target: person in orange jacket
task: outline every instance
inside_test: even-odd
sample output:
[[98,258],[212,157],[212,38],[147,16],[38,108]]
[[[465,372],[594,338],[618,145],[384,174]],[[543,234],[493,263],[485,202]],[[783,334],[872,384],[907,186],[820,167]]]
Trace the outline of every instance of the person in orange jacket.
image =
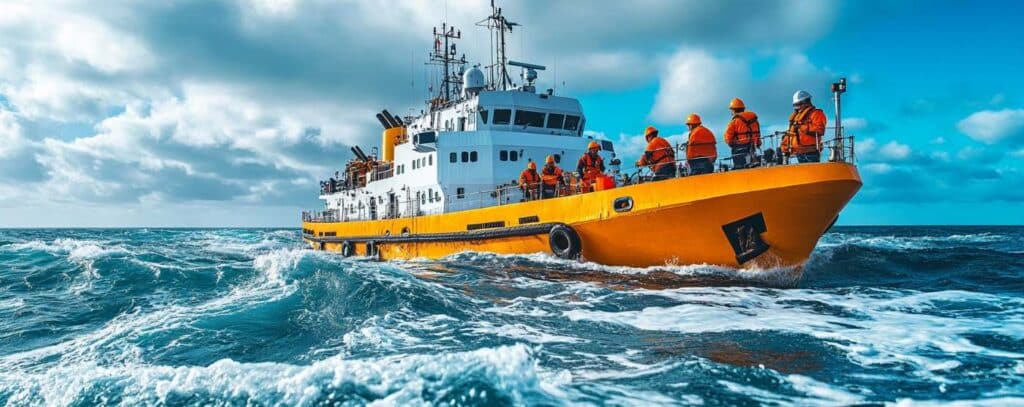
[[714,164],[717,158],[716,141],[712,132],[702,125],[700,116],[695,113],[691,113],[686,119],[686,123],[690,131],[688,136],[687,147],[687,164],[690,170],[690,174],[694,175],[710,173],[714,171]]
[[645,138],[648,144],[642,157],[636,163],[637,167],[648,166],[654,175],[653,180],[656,181],[675,177],[675,162],[674,151],[668,141],[658,135],[658,130],[652,126],[648,126],[645,130]]
[[787,161],[789,157],[795,155],[800,163],[811,162],[819,162],[822,149],[822,141],[827,123],[827,119],[823,111],[815,107],[811,102],[811,96],[808,92],[801,90],[795,93],[793,97],[794,112],[789,117],[789,127],[782,141],[781,150]]
[[542,198],[551,198],[556,196],[559,186],[564,186],[565,182],[562,176],[562,171],[556,164],[553,156],[548,155],[545,161],[545,165],[541,171],[541,192]]
[[536,163],[531,160],[528,164],[526,169],[523,170],[519,178],[519,187],[523,193],[524,198],[527,200],[534,200],[539,198],[539,191],[541,178],[536,169]]
[[726,129],[723,138],[726,144],[730,147],[732,160],[735,169],[748,168],[752,163],[750,162],[755,152],[761,145],[760,125],[756,113],[745,110],[745,105],[741,99],[735,97],[728,106],[733,113],[733,117]]
[[592,192],[593,184],[599,176],[604,174],[605,167],[602,158],[599,153],[600,149],[600,145],[595,141],[590,141],[588,145],[588,151],[582,155],[577,164],[577,171],[582,181],[583,186],[581,189],[582,192]]

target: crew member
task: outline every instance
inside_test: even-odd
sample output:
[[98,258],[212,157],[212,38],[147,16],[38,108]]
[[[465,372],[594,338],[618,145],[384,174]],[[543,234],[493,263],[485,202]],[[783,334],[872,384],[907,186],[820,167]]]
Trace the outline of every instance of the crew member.
[[822,141],[827,123],[827,119],[823,111],[815,107],[811,102],[811,96],[807,91],[799,90],[793,96],[793,103],[794,111],[789,118],[789,128],[782,141],[781,148],[787,162],[790,156],[795,155],[799,163],[814,162],[819,162],[822,148]]
[[714,171],[714,164],[717,158],[716,141],[712,132],[701,124],[701,118],[695,113],[691,113],[686,120],[686,124],[690,130],[687,143],[687,164],[690,170],[690,175],[696,175],[710,173]]
[[605,168],[602,157],[599,155],[600,147],[597,141],[590,141],[588,145],[588,150],[579,160],[577,166],[577,172],[582,180],[583,184],[581,191],[586,192],[592,192],[593,184],[599,176],[604,175]]
[[636,162],[637,167],[648,166],[654,175],[653,180],[656,181],[675,177],[675,161],[674,152],[668,141],[658,135],[658,130],[652,126],[648,126],[645,130],[645,138],[648,144],[642,157]]
[[532,160],[528,162],[527,168],[523,170],[519,178],[519,187],[523,193],[524,198],[527,200],[534,200],[539,198],[539,191],[541,178],[536,169],[536,163]]
[[730,147],[732,160],[735,169],[742,169],[752,166],[751,158],[755,156],[754,152],[761,146],[760,128],[757,116],[754,112],[746,111],[743,101],[735,97],[729,104],[729,109],[733,111],[733,116],[724,133],[724,141]]
[[541,192],[542,198],[551,198],[556,196],[558,188],[565,185],[562,175],[562,171],[556,164],[553,156],[548,155],[545,161],[545,165],[541,171]]

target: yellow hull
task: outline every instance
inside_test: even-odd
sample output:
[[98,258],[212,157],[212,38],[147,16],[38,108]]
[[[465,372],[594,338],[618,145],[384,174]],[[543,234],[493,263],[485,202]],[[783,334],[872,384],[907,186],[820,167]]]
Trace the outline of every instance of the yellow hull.
[[[417,258],[437,259],[463,251],[479,251],[512,254],[551,252],[548,232],[552,225],[563,224],[572,228],[580,238],[582,259],[602,264],[641,267],[675,264],[709,264],[734,267],[748,266],[771,267],[799,266],[805,262],[819,239],[862,185],[856,166],[844,163],[814,163],[743,170],[666,180],[565,197],[411,218],[330,223],[303,222],[304,238],[315,249],[341,251],[343,242],[351,242],[356,254],[367,255],[367,241],[373,241],[382,260]],[[613,206],[617,198],[631,198],[632,209],[618,212]]]

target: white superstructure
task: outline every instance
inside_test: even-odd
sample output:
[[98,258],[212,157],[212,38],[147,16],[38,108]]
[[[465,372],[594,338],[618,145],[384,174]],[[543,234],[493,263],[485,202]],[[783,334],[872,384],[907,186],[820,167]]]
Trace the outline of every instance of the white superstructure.
[[[464,70],[465,58],[455,59],[455,45],[448,42],[462,36],[452,28],[443,24],[439,34],[435,28],[435,49],[431,59],[444,67],[440,95],[428,102],[428,109],[417,117],[395,118],[385,111],[377,117],[385,127],[384,144],[393,143],[393,153],[387,152],[389,146],[381,145],[381,157],[367,156],[355,147],[357,158],[349,162],[345,177],[325,189],[319,198],[325,201],[325,215],[340,221],[385,219],[449,212],[520,201],[524,197],[514,186],[521,172],[532,159],[542,167],[546,156],[552,155],[564,171],[575,171],[577,162],[591,140],[583,136],[586,119],[578,99],[554,95],[552,91],[536,92],[534,82],[543,66],[507,61],[504,57],[504,42],[498,44],[496,63],[487,68],[491,73],[491,81],[487,80],[483,71],[476,67]],[[485,21],[492,30],[511,31],[511,24],[497,10]],[[606,164],[616,162],[612,142],[599,139]],[[522,68],[522,85],[513,84],[507,72],[508,65]],[[390,140],[389,133],[402,133],[399,137]]]

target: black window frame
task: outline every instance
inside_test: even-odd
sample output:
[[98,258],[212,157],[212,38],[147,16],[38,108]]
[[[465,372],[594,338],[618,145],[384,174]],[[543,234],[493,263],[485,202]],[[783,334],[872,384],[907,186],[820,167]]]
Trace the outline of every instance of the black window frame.
[[477,162],[478,160],[478,155],[477,151],[471,151],[470,154],[470,162]]
[[506,150],[500,150],[499,153],[499,160],[502,161],[509,161],[509,152]]
[[540,128],[544,128],[546,117],[546,113],[529,110],[518,109],[515,112],[514,125]]
[[560,163],[562,158],[561,154],[556,154],[558,153],[554,154],[553,153],[553,157],[556,163]]
[[[565,121],[563,126],[563,130],[576,131],[580,128],[581,120],[581,116],[571,115],[566,115]],[[572,123],[572,127],[570,127],[570,123]]]
[[462,161],[464,163],[469,162],[469,152],[465,151],[461,152],[461,163]]
[[465,195],[465,188],[463,187],[458,187],[456,190],[456,198],[459,199],[464,199]]
[[[497,125],[507,125],[511,124],[512,120],[512,109],[495,109],[494,111],[493,120],[492,124]],[[503,116],[507,114],[507,116],[503,120],[498,117]]]
[[480,118],[482,123],[484,124],[488,124],[488,110],[480,110],[479,113]]
[[450,160],[450,163],[457,163],[458,161],[458,153],[456,152],[451,152],[449,156]]
[[[562,129],[565,117],[565,114],[557,113],[548,113],[547,125],[546,127],[550,129]],[[553,125],[555,120],[557,117],[557,125]]]
[[513,151],[509,151],[509,161],[518,161],[519,156],[519,152],[515,150],[511,150]]

